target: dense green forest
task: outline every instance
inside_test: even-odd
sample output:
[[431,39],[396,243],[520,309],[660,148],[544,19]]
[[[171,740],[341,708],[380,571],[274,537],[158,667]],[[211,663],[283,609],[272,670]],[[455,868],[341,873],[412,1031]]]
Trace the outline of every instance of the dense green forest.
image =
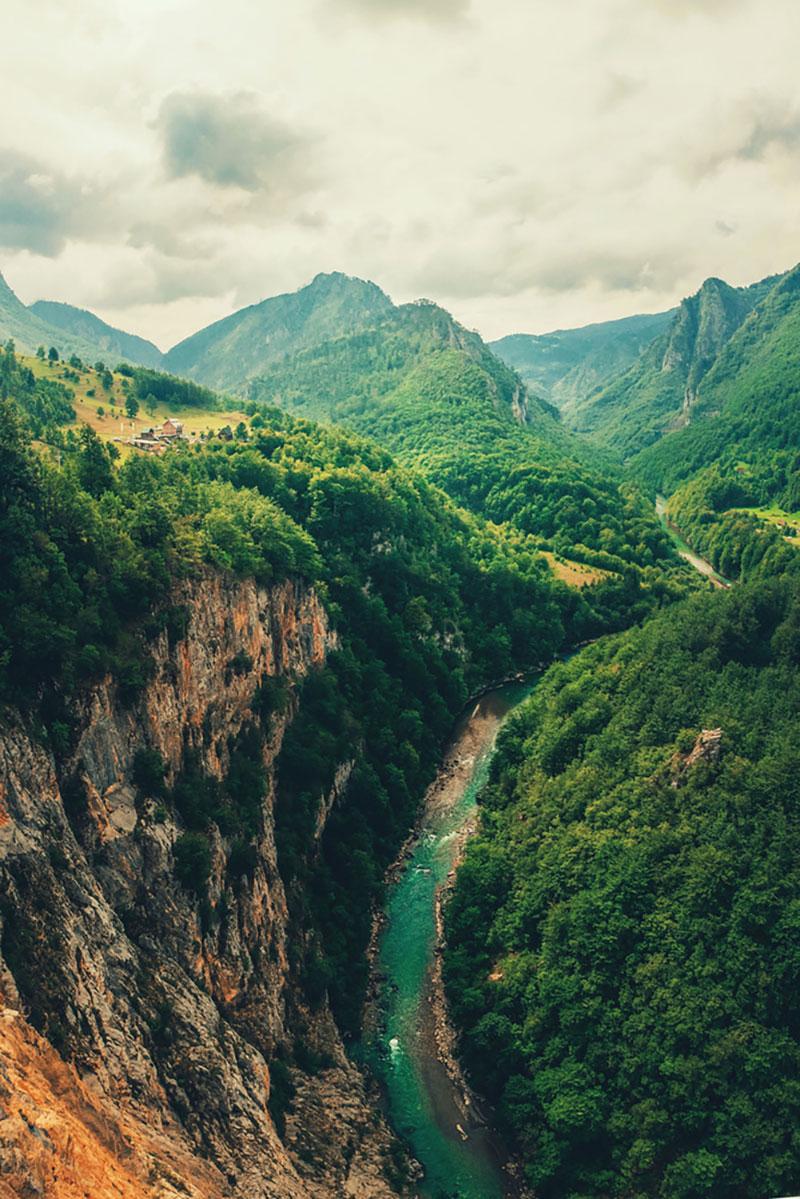
[[[669,499],[668,515],[691,545],[708,559],[724,577],[734,580],[769,577],[785,572],[796,574],[800,568],[797,538],[797,521],[778,517],[771,522],[762,518],[755,506],[760,503],[769,504],[772,498],[770,482],[765,483],[766,496],[762,501],[755,497],[762,491],[755,474],[732,471],[726,474],[724,467],[714,466],[701,471]],[[798,473],[788,497],[783,486],[778,494],[795,508],[797,502],[794,491],[800,478]],[[776,478],[777,456],[772,454],[770,463],[772,480]],[[791,458],[799,466],[798,456],[792,453]]]
[[446,983],[469,1067],[524,1153],[528,1178],[542,1199],[584,1196],[745,1197],[795,1192],[800,1182],[800,1094],[797,1087],[800,1021],[800,871],[800,759],[796,735],[800,713],[800,593],[796,581],[780,577],[687,602],[620,636],[604,640],[552,670],[502,734],[483,802],[483,829],[470,845],[447,911]]
[[6,400],[12,397],[25,416],[29,428],[37,438],[53,427],[73,421],[75,417],[71,392],[65,385],[54,380],[37,379],[31,370],[19,361],[15,353],[13,342],[7,342],[0,352],[0,400]]

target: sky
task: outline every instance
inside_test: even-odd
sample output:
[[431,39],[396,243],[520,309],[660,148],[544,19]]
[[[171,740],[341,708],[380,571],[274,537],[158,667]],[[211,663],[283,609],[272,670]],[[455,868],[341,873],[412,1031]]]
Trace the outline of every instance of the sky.
[[432,298],[489,339],[513,332],[540,332],[669,307],[713,274],[740,285],[788,268],[800,258],[800,4],[795,0],[287,0],[4,0],[0,110],[0,269],[21,298],[68,300],[165,347],[245,304],[301,286],[321,271],[337,270],[375,280],[397,301]]

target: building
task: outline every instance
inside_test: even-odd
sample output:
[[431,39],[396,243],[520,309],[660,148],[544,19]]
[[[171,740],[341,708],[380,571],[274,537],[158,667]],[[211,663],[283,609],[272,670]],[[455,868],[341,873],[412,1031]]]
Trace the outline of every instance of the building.
[[173,418],[167,417],[160,428],[160,433],[163,438],[171,440],[175,438],[183,437],[183,423]]

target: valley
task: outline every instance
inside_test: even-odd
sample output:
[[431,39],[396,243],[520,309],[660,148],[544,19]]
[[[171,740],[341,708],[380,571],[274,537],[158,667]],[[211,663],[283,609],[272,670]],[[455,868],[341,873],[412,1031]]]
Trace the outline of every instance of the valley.
[[[759,1199],[796,1177],[791,1076],[797,1064],[795,897],[798,560],[792,518],[800,491],[794,362],[797,269],[745,289],[712,280],[670,312],[488,345],[430,300],[396,306],[378,285],[335,272],[213,323],[166,353],[67,305],[21,305],[7,286],[0,296],[0,701],[0,960],[4,1069],[27,1080],[0,1137],[17,1198],[35,1124],[54,1145],[34,1155],[43,1195],[56,1198],[78,1185],[68,1146],[99,1162],[132,1199],[187,1193],[201,1199],[483,1198],[511,1194]],[[149,450],[140,433],[172,416],[182,434]],[[535,689],[497,684],[543,671]],[[45,1084],[59,1070],[59,1102]]]

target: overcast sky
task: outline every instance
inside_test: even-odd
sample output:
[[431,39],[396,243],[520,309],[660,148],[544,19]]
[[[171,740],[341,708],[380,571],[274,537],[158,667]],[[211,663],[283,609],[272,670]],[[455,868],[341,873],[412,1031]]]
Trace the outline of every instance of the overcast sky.
[[399,302],[427,295],[489,338],[513,331],[540,331],[668,307],[712,273],[741,284],[789,267],[800,258],[800,10],[799,0],[224,0],[3,0],[3,66],[0,82],[0,268],[23,300],[66,299],[165,346],[245,303],[300,286],[318,272],[337,269],[376,280]]

